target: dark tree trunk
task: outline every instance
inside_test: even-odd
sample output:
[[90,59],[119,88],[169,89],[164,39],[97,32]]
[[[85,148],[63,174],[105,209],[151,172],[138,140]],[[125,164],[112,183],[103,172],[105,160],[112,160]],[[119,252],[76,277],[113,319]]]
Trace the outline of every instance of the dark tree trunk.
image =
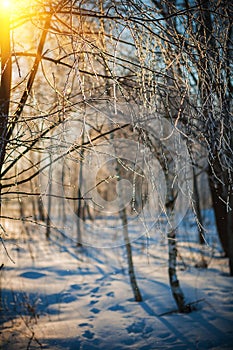
[[228,236],[227,231],[228,233],[227,225],[228,217],[226,204],[223,201],[225,196],[223,196],[223,192],[225,191],[223,184],[222,184],[215,179],[213,172],[214,170],[210,165],[209,170],[209,183],[212,199],[212,203],[215,217],[216,225],[220,241],[225,254],[228,258],[229,254],[228,240]]
[[0,139],[1,145],[0,152],[0,162],[1,168],[3,163],[5,155],[6,137],[8,121],[9,107],[10,99],[11,77],[11,55],[10,40],[10,36],[9,19],[3,15],[4,16],[0,15],[1,21],[2,19],[0,34],[1,35],[0,39],[1,59],[1,74],[0,97]]
[[232,182],[233,176],[233,172],[230,168],[224,173],[219,171],[220,165],[218,161],[215,161],[214,165],[209,168],[209,181],[211,192],[216,223],[217,228],[221,244],[226,256],[229,258],[230,275],[233,276],[233,186]]
[[1,180],[2,168],[4,163],[7,141],[7,133],[9,110],[10,99],[11,79],[11,75],[12,67],[11,58],[10,35],[10,28],[9,17],[3,12],[0,16],[1,21],[0,32],[0,39],[1,61],[1,73],[0,96],[0,207],[1,205]]
[[45,217],[44,208],[41,196],[40,195],[37,199],[38,210],[39,216],[39,220],[44,221],[45,221]]
[[200,244],[205,244],[205,239],[204,235],[203,222],[201,212],[200,203],[200,199],[198,187],[197,174],[196,176],[195,171],[193,168],[193,193],[194,209],[198,227],[199,236],[199,240]]
[[227,215],[227,223],[228,241],[229,259],[229,263],[230,275],[233,276],[233,189],[232,187],[233,185],[231,185],[231,191],[229,201],[229,209]]
[[[32,196],[31,200],[32,208],[33,218],[36,222],[37,218],[36,207],[35,198],[36,197]],[[33,193],[34,187],[33,188],[33,184],[34,183],[30,182],[30,188],[32,193]]]

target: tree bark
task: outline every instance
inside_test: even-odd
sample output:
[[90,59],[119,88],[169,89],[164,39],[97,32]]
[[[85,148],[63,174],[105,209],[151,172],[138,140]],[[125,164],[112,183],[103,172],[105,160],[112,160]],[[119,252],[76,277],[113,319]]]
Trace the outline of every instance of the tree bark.
[[[83,147],[81,147],[80,156],[79,174],[78,183],[78,191],[77,195],[79,199],[78,202],[77,213],[77,222],[76,220],[77,226],[77,245],[78,247],[82,247],[82,230],[83,226],[82,226],[85,215],[84,211],[85,211],[84,201],[81,199],[82,195],[81,189],[83,180],[83,165],[84,151]],[[82,145],[84,142],[84,131],[83,129],[82,138]]]
[[228,217],[226,203],[225,205],[224,200],[226,200],[225,196],[223,195],[226,189],[224,187],[227,185],[222,184],[216,179],[216,175],[219,175],[219,166],[213,164],[212,166],[209,166],[208,174],[209,176],[209,183],[212,199],[212,203],[215,217],[216,225],[220,241],[224,252],[227,258],[229,256],[228,237],[228,233],[227,235],[228,230],[227,225]]
[[52,156],[50,153],[50,157],[49,174],[48,192],[47,215],[46,222],[46,239],[48,239],[50,238],[51,226],[51,217],[52,199]]
[[2,13],[0,15],[1,24],[0,28],[0,39],[1,61],[1,73],[0,96],[0,211],[1,209],[1,188],[2,170],[4,162],[6,149],[7,139],[7,130],[9,115],[10,96],[11,82],[12,67],[11,56],[10,33],[10,24],[9,15]]
[[120,190],[119,193],[120,198],[120,208],[124,208],[119,210],[119,215],[121,219],[123,228],[123,233],[126,250],[127,256],[128,267],[128,271],[130,279],[131,287],[134,295],[135,301],[140,302],[143,300],[138,286],[134,269],[131,246],[128,233],[128,221],[126,209],[124,206],[124,203],[121,203],[122,201],[121,192],[122,194],[121,183],[120,184],[121,176],[121,172],[118,164],[117,162],[116,168],[116,172],[117,172]]
[[172,293],[178,307],[178,310],[182,313],[186,311],[185,300],[183,292],[181,288],[180,287],[179,281],[176,272],[177,250],[176,245],[176,237],[175,230],[174,230],[167,234],[168,240],[169,260],[169,266],[168,270],[169,274],[169,280]]
[[172,190],[172,182],[169,181],[169,173],[167,179],[167,193],[166,210],[166,214],[169,220],[169,224],[172,226],[171,230],[167,232],[168,246],[168,268],[169,280],[172,293],[177,305],[179,312],[183,313],[191,311],[185,304],[185,299],[184,294],[181,288],[177,275],[177,250],[176,231],[173,225],[173,220],[175,200],[175,196]]
[[[176,231],[174,219],[174,210],[177,196],[179,190],[176,179],[177,177],[177,173],[175,165],[175,161],[172,154],[169,144],[166,145],[166,142],[159,139],[153,136],[153,134],[149,135],[148,133],[143,132],[142,135],[143,142],[149,146],[153,146],[154,156],[159,162],[164,174],[166,183],[166,193],[165,206],[166,212],[165,214],[168,221],[166,229],[168,244],[168,272],[171,291],[178,308],[179,312],[191,312],[191,307],[185,304],[185,297],[180,284],[177,274],[177,248]],[[168,128],[168,124],[162,125],[163,129],[163,133],[161,135],[162,138],[167,135],[171,135],[171,132]]]
[[0,153],[0,174],[1,172],[4,161],[5,156],[6,140],[7,129],[8,123],[8,119],[10,99],[11,79],[11,75],[12,67],[11,58],[10,35],[10,26],[9,17],[4,13],[0,15],[1,23],[0,38],[1,60],[1,74],[0,97],[0,140],[1,144]]
[[128,265],[128,271],[131,285],[135,300],[135,301],[140,302],[143,300],[141,295],[140,290],[137,284],[136,276],[135,275],[133,262],[131,245],[130,242],[128,234],[128,223],[126,210],[125,208],[121,210],[120,211],[120,215],[122,222],[123,226],[123,230],[124,240],[126,248]]
[[233,276],[233,185],[232,181],[233,177],[233,173],[232,169],[228,169],[224,172],[219,161],[220,160],[216,160],[209,168],[209,183],[211,192],[216,223],[217,228],[221,244],[225,254],[229,259],[230,276]]
[[229,204],[227,216],[227,227],[228,237],[229,255],[229,263],[230,275],[233,276],[233,187],[232,183],[231,186],[229,197]]
[[194,209],[198,227],[199,236],[199,240],[200,244],[205,244],[204,234],[203,223],[201,212],[200,203],[200,199],[198,187],[197,174],[196,176],[195,171],[193,168],[193,193]]

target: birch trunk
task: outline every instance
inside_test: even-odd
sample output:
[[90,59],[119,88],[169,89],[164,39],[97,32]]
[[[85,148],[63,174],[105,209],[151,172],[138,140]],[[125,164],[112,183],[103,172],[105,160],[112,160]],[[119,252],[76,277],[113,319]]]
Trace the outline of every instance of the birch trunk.
[[48,192],[48,198],[47,211],[46,228],[46,237],[48,240],[50,236],[51,226],[51,221],[50,217],[51,215],[52,199],[52,195],[51,197],[52,191],[52,157],[50,153],[50,157],[49,174]]
[[169,280],[172,293],[177,305],[180,312],[184,312],[186,311],[185,300],[183,292],[180,286],[176,271],[177,261],[176,235],[175,230],[174,230],[167,234],[168,240],[169,261],[169,266],[168,270],[169,274]]
[[[171,147],[173,147],[172,142],[170,145],[164,141],[162,142],[159,138],[154,138],[152,133],[152,138],[150,138],[150,135],[147,135],[148,140],[146,141],[147,143],[149,139],[149,144],[153,145],[154,156],[157,158],[163,171],[165,177],[166,191],[165,205],[166,215],[168,221],[168,225],[166,229],[168,242],[168,272],[171,291],[177,305],[179,312],[191,312],[190,306],[185,305],[185,299],[184,294],[180,286],[179,280],[177,274],[177,242],[176,235],[175,212],[175,206],[177,197],[179,192],[179,188],[177,182],[176,157],[172,157]],[[163,132],[162,136],[170,135],[168,124],[165,123],[162,128]]]
[[128,265],[128,271],[130,279],[131,286],[134,294],[135,301],[140,302],[143,300],[141,295],[140,290],[137,284],[136,276],[135,275],[133,262],[131,245],[130,242],[128,232],[128,223],[126,210],[125,208],[121,210],[120,211],[120,215],[122,222],[123,226],[123,230],[124,240],[126,248]]
[[168,244],[168,270],[170,286],[172,293],[177,305],[179,312],[183,312],[182,313],[191,311],[185,304],[185,298],[182,290],[180,286],[179,280],[177,274],[177,247],[176,230],[174,224],[174,207],[176,198],[176,194],[173,191],[173,180],[169,173],[167,176],[166,180],[167,189],[166,212],[169,222],[170,227],[171,225],[171,230],[169,230],[167,234]]
[[126,250],[127,255],[128,269],[129,276],[132,289],[134,296],[135,301],[140,302],[143,300],[140,291],[139,287],[138,287],[133,263],[132,252],[129,236],[128,231],[128,222],[126,208],[124,207],[124,203],[122,203],[122,199],[121,194],[123,190],[121,187],[121,181],[120,183],[121,177],[121,173],[118,162],[116,166],[116,171],[118,176],[119,186],[119,192],[120,208],[124,208],[119,210],[119,214],[122,222],[123,228],[123,233]]
[[[78,198],[77,217],[77,245],[78,247],[82,247],[82,225],[84,218],[85,214],[84,213],[84,201],[81,199],[82,195],[81,188],[83,180],[83,165],[84,149],[82,148],[81,147],[80,156],[81,157],[79,169],[78,188],[78,193],[77,193],[79,200]],[[84,131],[83,129],[82,139],[82,143],[84,143]]]

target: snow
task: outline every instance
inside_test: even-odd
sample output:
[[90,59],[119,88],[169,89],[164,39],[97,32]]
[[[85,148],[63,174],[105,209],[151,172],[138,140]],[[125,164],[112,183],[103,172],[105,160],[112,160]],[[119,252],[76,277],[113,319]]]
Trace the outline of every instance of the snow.
[[[47,349],[92,350],[96,349],[111,350],[138,349],[142,350],[161,349],[232,349],[233,339],[233,280],[228,274],[228,261],[223,257],[213,224],[211,215],[206,215],[207,243],[203,248],[198,244],[196,228],[191,217],[187,216],[179,229],[178,258],[178,276],[187,301],[194,304],[197,309],[188,314],[178,314],[169,286],[167,268],[167,246],[165,238],[153,228],[149,238],[145,235],[136,239],[132,244],[134,265],[138,284],[144,301],[139,303],[134,301],[129,279],[125,246],[102,248],[87,246],[81,248],[76,246],[75,242],[53,230],[50,241],[46,241],[44,231],[35,225],[26,231],[12,226],[5,241],[8,252],[15,263],[10,260],[1,245],[1,255],[4,266],[1,272],[1,350]],[[203,255],[208,264],[208,269],[194,267],[201,261]]]

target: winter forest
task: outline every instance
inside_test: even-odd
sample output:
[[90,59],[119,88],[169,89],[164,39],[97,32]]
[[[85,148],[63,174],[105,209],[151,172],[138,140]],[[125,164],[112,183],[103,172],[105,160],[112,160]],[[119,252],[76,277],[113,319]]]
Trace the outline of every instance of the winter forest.
[[1,73],[0,92],[0,348],[4,350],[46,349],[53,350],[79,350],[232,349],[233,337],[233,148],[232,60],[233,38],[232,28],[233,6],[229,0],[0,0],[0,69]]

